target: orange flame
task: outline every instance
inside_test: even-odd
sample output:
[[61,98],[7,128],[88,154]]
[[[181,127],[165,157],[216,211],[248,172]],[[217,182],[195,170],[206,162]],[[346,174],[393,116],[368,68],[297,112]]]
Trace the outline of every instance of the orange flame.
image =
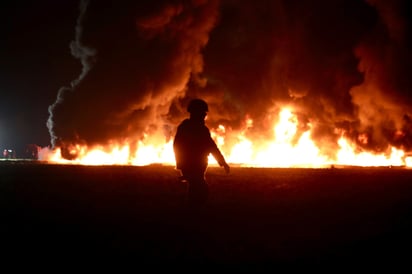
[[[284,108],[279,112],[279,120],[273,125],[273,138],[257,143],[250,139],[245,135],[246,130],[253,127],[253,119],[246,118],[244,129],[235,133],[227,131],[223,125],[211,130],[212,136],[220,147],[228,162],[236,165],[252,167],[328,167],[337,165],[362,166],[399,166],[412,167],[412,156],[406,156],[405,151],[392,147],[388,147],[388,153],[357,152],[357,146],[342,136],[338,141],[339,148],[334,155],[324,155],[321,150],[311,138],[311,124],[308,129],[297,137],[298,125],[297,118],[290,109]],[[66,160],[62,158],[60,148],[53,149],[43,148],[39,154],[39,159],[54,163],[90,165],[129,165],[142,166],[157,163],[168,165],[175,165],[175,160],[173,150],[173,141],[159,141],[158,136],[145,136],[145,139],[137,142],[137,147],[136,151],[131,151],[130,144],[89,147],[79,145],[74,148],[78,157],[74,160]],[[218,165],[211,155],[208,160],[211,165]],[[368,142],[364,137],[361,141]],[[235,140],[230,143],[228,140]]]

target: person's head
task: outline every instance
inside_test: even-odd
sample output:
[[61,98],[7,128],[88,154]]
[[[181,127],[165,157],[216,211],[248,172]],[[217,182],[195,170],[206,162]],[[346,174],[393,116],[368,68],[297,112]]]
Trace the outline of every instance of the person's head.
[[207,114],[208,110],[208,105],[204,100],[200,99],[192,99],[189,103],[187,109],[187,110],[190,114],[191,118],[204,120]]

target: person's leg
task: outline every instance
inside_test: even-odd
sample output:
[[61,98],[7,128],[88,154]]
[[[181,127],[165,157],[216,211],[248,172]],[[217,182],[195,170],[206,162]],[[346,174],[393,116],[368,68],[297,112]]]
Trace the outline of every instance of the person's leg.
[[202,205],[207,201],[208,195],[208,186],[204,176],[204,171],[201,169],[197,170],[183,171],[183,175],[188,181],[188,201],[189,205],[194,206],[198,206]]

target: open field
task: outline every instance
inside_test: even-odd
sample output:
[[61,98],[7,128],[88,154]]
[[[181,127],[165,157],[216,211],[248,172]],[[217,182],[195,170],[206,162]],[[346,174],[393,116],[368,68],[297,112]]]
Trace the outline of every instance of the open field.
[[89,166],[40,164],[35,162],[5,162],[0,163],[0,190],[3,243],[2,247],[15,258],[25,259],[32,258],[75,262],[98,257],[101,262],[114,259],[143,264],[180,264],[199,263],[232,266],[294,266],[298,265],[345,266],[362,265],[366,267],[395,266],[410,267],[412,251],[412,170],[400,168],[269,169],[233,167],[231,174],[227,175],[220,168],[210,167],[207,174],[210,190],[210,196],[207,206],[198,212],[192,211],[185,206],[185,185],[177,180],[178,173],[173,167],[157,165],[144,167],[122,166]]

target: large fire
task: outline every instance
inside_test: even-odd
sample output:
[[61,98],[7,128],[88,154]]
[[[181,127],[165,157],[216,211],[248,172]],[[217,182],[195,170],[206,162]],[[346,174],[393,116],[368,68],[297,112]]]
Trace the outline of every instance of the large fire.
[[[215,129],[211,129],[211,133],[229,163],[241,166],[252,167],[297,167],[316,168],[336,166],[399,166],[412,167],[412,156],[408,156],[403,150],[393,147],[389,147],[386,153],[375,153],[362,151],[341,133],[338,144],[339,149],[332,155],[322,154],[322,150],[311,138],[311,129],[309,123],[309,129],[297,136],[299,123],[296,116],[289,108],[283,108],[278,115],[279,119],[273,124],[273,138],[257,143],[247,137],[245,133],[247,129],[253,128],[253,120],[246,118],[244,129],[236,132],[229,132],[221,125]],[[52,163],[90,165],[129,165],[142,166],[152,164],[174,165],[173,140],[165,141],[153,136],[145,136],[144,140],[137,141],[136,151],[130,151],[131,143],[120,145],[109,145],[89,148],[85,146],[77,145],[72,148],[74,154],[78,156],[73,160],[67,160],[62,157],[60,147],[53,150],[45,148],[41,150],[39,158]],[[211,165],[217,164],[211,155],[208,160]],[[228,144],[229,140],[235,140]]]

